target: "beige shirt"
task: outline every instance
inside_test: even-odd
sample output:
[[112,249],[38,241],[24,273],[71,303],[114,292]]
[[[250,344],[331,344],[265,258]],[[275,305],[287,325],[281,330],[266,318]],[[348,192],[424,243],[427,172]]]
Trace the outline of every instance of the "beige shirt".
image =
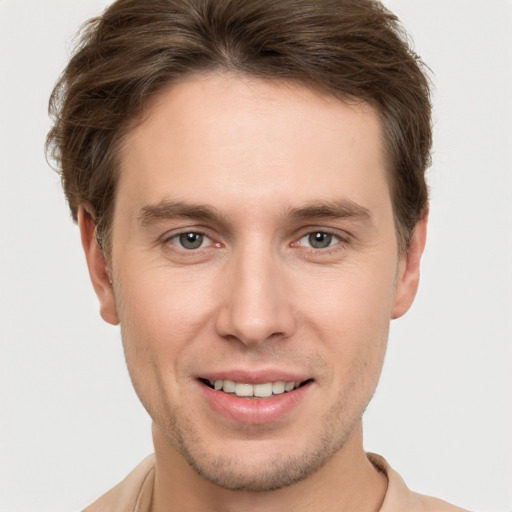
[[[120,483],[82,512],[149,512],[151,502],[155,470],[154,456],[152,455],[144,460]],[[467,512],[460,508],[438,499],[416,493],[409,490],[399,474],[390,467],[383,457],[373,454],[367,455],[375,467],[386,474],[388,481],[388,488],[380,512]]]

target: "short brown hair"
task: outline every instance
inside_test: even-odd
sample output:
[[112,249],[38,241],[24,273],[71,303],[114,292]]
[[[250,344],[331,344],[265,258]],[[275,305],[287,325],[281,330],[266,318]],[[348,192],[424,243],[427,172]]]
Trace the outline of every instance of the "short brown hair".
[[118,155],[121,143],[149,100],[163,87],[193,74],[219,69],[233,71],[258,77],[300,81],[309,86],[322,89],[342,100],[364,101],[376,108],[382,122],[390,172],[391,190],[399,249],[406,248],[413,229],[427,207],[428,196],[424,173],[430,162],[431,134],[429,81],[423,64],[411,49],[409,42],[395,15],[374,0],[117,0],[98,18],[89,21],[84,27],[75,53],[59,80],[50,98],[50,111],[55,123],[47,138],[47,153],[57,163],[74,220],[80,205],[86,205],[95,220],[100,243],[108,255],[117,177],[119,172]]

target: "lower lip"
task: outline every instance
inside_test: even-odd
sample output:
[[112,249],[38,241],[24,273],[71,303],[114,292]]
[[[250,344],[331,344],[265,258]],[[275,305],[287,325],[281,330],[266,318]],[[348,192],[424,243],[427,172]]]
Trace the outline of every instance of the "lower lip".
[[304,398],[312,383],[308,383],[294,390],[266,398],[243,398],[215,390],[200,382],[200,385],[209,404],[213,409],[228,419],[245,424],[258,425],[272,422],[277,420],[285,415],[298,405]]

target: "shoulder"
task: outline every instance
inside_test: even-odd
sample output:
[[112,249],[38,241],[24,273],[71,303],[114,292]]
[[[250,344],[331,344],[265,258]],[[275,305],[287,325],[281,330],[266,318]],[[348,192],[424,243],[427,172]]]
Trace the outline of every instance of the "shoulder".
[[409,490],[401,476],[391,467],[384,458],[378,455],[369,453],[368,458],[377,469],[386,474],[388,481],[388,487],[384,501],[379,512],[470,512],[440,499],[420,494]]
[[81,512],[145,512],[149,506],[153,486],[155,462],[154,455],[150,455],[145,459],[121,482]]
[[466,510],[442,500],[432,497],[423,495],[416,493],[412,493],[416,498],[421,505],[421,510],[427,512],[470,512]]

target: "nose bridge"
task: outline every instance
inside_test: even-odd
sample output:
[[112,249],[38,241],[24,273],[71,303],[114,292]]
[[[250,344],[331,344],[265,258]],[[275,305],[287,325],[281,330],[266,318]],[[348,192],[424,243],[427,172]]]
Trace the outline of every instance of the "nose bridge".
[[277,253],[270,248],[268,243],[254,241],[236,251],[229,264],[229,269],[226,281],[226,292],[221,310],[218,317],[218,332],[224,336],[234,336],[245,344],[252,344],[262,342],[274,335],[285,337],[290,335],[294,326],[293,314],[286,291],[286,274],[283,267],[283,262]]

